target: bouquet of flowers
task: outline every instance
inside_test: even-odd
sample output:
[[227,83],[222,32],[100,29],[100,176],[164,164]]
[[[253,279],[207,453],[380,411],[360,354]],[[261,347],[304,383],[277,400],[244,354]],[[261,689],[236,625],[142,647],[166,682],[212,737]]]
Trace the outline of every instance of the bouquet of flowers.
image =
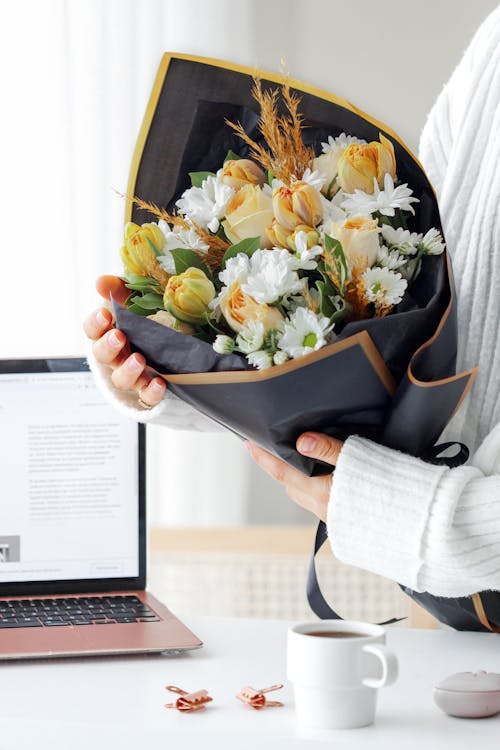
[[[454,376],[456,328],[452,285],[435,197],[419,164],[390,130],[359,113],[346,102],[315,95],[285,80],[254,78],[223,63],[165,56],[140,137],[129,184],[128,213],[122,256],[130,295],[125,308],[117,308],[117,325],[126,332],[132,344],[165,377],[174,393],[239,434],[251,438],[309,474],[318,467],[294,451],[295,438],[306,428],[344,437],[354,431],[417,454],[433,444],[469,385],[474,373]],[[408,418],[417,420],[409,430]]]

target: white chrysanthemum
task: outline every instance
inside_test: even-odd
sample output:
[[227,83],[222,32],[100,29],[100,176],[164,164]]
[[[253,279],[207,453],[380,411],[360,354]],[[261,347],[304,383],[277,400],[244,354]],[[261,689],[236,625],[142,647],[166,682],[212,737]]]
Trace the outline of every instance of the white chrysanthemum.
[[423,237],[419,246],[420,249],[427,255],[437,255],[442,254],[445,248],[445,244],[442,236],[436,228],[431,228]]
[[344,199],[341,205],[351,215],[371,215],[376,212],[391,217],[395,215],[395,209],[415,213],[411,203],[420,202],[418,198],[413,197],[413,192],[406,183],[395,187],[394,182],[390,174],[386,173],[384,179],[384,189],[380,190],[376,178],[373,179],[374,185],[374,192],[370,194],[358,189]]
[[320,191],[326,181],[326,177],[320,170],[316,170],[312,171],[309,167],[304,172],[300,180],[307,183],[315,188]]
[[260,321],[247,321],[242,330],[238,335],[236,339],[237,346],[243,353],[248,354],[260,350],[264,342],[265,329],[263,323]]
[[321,237],[330,233],[332,224],[337,223],[343,224],[347,218],[347,213],[339,206],[339,196],[343,201],[345,194],[339,191],[332,200],[328,200],[321,194],[321,200],[323,215],[323,223],[318,228]]
[[384,224],[382,227],[382,235],[390,250],[395,250],[402,255],[414,255],[417,251],[418,244],[424,237],[420,234],[401,228],[396,229],[389,225]]
[[395,249],[390,250],[383,244],[379,249],[377,259],[377,265],[393,270],[401,267],[407,263],[408,258],[399,254],[399,252]]
[[283,364],[290,359],[290,358],[286,352],[282,350],[278,350],[274,355],[273,357],[273,361],[275,365],[279,365]]
[[270,250],[258,250],[254,252],[250,260],[250,269],[245,283],[242,284],[242,290],[260,303],[271,303],[275,302],[284,295],[293,293],[302,289],[302,283],[294,267],[294,258],[287,249],[274,248]]
[[339,155],[351,144],[366,144],[365,140],[356,138],[356,137],[348,135],[343,131],[338,137],[329,136],[327,142],[322,142],[321,144],[323,153],[327,154],[333,152],[340,152]]
[[158,261],[163,268],[170,274],[176,274],[175,264],[170,251],[179,248],[185,248],[200,251],[204,253],[208,250],[209,246],[201,239],[193,227],[187,228],[174,227],[173,231],[166,220],[160,219],[158,225],[165,237],[165,243],[162,249],[163,255],[158,257]]
[[228,259],[224,270],[219,273],[219,278],[223,285],[218,296],[213,300],[209,304],[210,309],[215,310],[220,304],[226,295],[228,289],[233,283],[238,282],[242,284],[246,281],[250,268],[250,258],[244,253],[239,253],[235,256]]
[[216,338],[212,345],[215,351],[220,354],[228,354],[234,351],[235,344],[234,339],[229,336],[220,334]]
[[393,272],[387,268],[374,267],[365,271],[360,278],[364,281],[365,291],[365,297],[368,301],[373,302],[378,306],[395,305],[399,303],[402,299],[407,286],[407,281],[402,278],[401,274]]
[[290,320],[284,323],[284,331],[278,342],[279,348],[284,351],[292,358],[297,358],[317,350],[324,346],[327,342],[327,338],[333,327],[328,318],[320,315],[315,314],[312,310],[303,307],[299,307],[290,318]]
[[321,256],[323,249],[320,245],[315,245],[308,249],[307,238],[307,233],[304,231],[296,232],[295,239],[296,252],[292,255],[293,267],[297,270],[312,270],[316,269],[318,261],[318,256]]
[[253,352],[247,355],[247,359],[250,364],[255,367],[259,370],[267,369],[273,365],[273,359],[270,353],[266,351],[262,351]]
[[200,226],[213,232],[217,232],[220,223],[220,219],[224,217],[228,203],[234,193],[234,189],[222,182],[222,169],[214,176],[210,176],[203,180],[201,187],[192,187],[186,190],[175,204],[181,213]]
[[225,286],[229,286],[237,281],[241,283],[245,282],[250,271],[250,258],[244,253],[238,253],[237,255],[227,260],[224,270],[219,273],[219,279]]

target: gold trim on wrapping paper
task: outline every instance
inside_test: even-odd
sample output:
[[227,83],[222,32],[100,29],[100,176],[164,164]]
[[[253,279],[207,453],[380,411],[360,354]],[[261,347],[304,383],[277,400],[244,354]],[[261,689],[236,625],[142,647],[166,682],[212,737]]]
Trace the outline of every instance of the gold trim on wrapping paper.
[[[127,197],[125,211],[125,223],[131,220],[136,180],[144,148],[162,88],[171,60],[178,59],[233,71],[253,77],[257,72],[263,80],[278,84],[282,83],[284,75],[259,70],[247,66],[231,63],[221,60],[197,56],[167,52],[163,56],[156,76],[136,143],[132,159],[127,188]],[[424,170],[418,159],[394,131],[386,125],[356,107],[347,100],[333,94],[313,85],[307,84],[295,78],[288,78],[288,82],[292,88],[330,102],[350,111],[366,120],[399,143],[425,174]]]
[[[468,380],[467,384],[450,418],[457,412],[468,392],[472,386],[478,371],[478,366],[474,367],[459,374],[442,379],[428,382],[417,379],[412,371],[412,365],[413,361],[418,354],[432,344],[440,334],[451,311],[454,299],[454,291],[453,286],[450,282],[450,299],[446,309],[432,337],[422,344],[412,356],[407,369],[407,375],[409,379],[414,385],[424,388],[439,386],[463,379],[467,376]],[[448,252],[445,250],[449,278],[451,281],[452,275],[452,270]]]
[[128,180],[125,210],[125,223],[131,221],[136,180],[146,141],[151,125],[163,84],[172,55],[169,53],[165,53],[162,58],[153,86],[139,132],[136,143],[131,163]]
[[483,626],[492,632],[496,633],[500,633],[500,627],[495,626],[490,623],[486,614],[482,600],[480,594],[476,592],[472,597],[474,608],[479,619]]
[[394,379],[373,341],[366,331],[362,331],[346,339],[326,346],[315,352],[270,368],[258,371],[253,370],[212,372],[183,374],[161,374],[167,382],[185,385],[219,384],[226,383],[242,383],[266,381],[308,366],[334,355],[343,350],[359,345],[375,371],[389,395],[394,396],[397,386]]

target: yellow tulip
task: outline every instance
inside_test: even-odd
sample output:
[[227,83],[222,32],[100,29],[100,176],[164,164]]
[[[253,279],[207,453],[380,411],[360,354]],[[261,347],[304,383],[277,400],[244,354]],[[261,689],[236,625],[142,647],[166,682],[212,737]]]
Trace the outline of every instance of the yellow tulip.
[[393,179],[396,173],[396,164],[393,144],[380,133],[380,142],[374,141],[367,144],[352,144],[346,148],[338,162],[338,171],[337,180],[343,190],[347,193],[353,193],[356,188],[370,194],[374,192],[374,177],[382,189],[385,174],[389,173]]
[[306,234],[307,242],[307,248],[309,249],[318,244],[319,240],[319,232],[315,229],[311,227],[304,225],[298,225],[292,233],[288,236],[287,241],[287,245],[293,252],[297,252],[296,241],[296,236],[299,232],[303,232]]
[[164,303],[167,310],[178,319],[187,323],[196,324],[202,323],[204,314],[209,311],[209,303],[215,298],[215,288],[213,284],[201,269],[190,267],[185,272],[169,278],[164,295]]
[[247,184],[260,185],[265,182],[266,176],[263,170],[254,162],[248,159],[226,160],[223,166],[222,177],[222,182],[236,190],[238,190]]
[[291,234],[291,230],[285,228],[274,219],[273,219],[270,227],[266,227],[266,233],[268,238],[270,242],[273,247],[288,247],[288,238]]
[[273,208],[276,221],[286,229],[292,231],[301,223],[313,227],[320,223],[323,217],[323,211],[319,192],[311,185],[305,182],[298,181],[293,183],[290,188],[284,186],[275,190],[273,194]]
[[234,282],[229,288],[226,294],[220,303],[221,310],[229,326],[236,332],[241,332],[245,324],[250,321],[259,321],[263,323],[265,331],[279,327],[283,320],[283,316],[277,308],[263,303],[257,303],[253,298],[242,291],[239,282]]
[[151,267],[157,265],[155,250],[161,251],[165,243],[165,236],[156,223],[146,223],[141,226],[132,222],[128,222],[125,226],[125,230],[124,243],[121,251],[121,255],[126,271],[138,275],[149,275]]

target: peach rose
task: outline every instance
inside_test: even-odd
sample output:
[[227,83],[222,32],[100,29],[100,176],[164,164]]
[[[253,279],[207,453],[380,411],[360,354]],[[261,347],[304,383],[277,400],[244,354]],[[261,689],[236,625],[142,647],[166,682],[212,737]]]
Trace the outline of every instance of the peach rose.
[[262,322],[266,331],[270,329],[277,328],[283,320],[283,316],[277,308],[266,304],[258,304],[251,296],[244,293],[241,288],[240,284],[237,280],[228,289],[226,294],[220,303],[220,307],[225,318],[230,327],[236,332],[240,333],[245,324],[250,321],[258,321]]
[[227,207],[225,219],[222,223],[225,233],[230,242],[234,244],[251,237],[261,237],[261,248],[269,248],[271,245],[266,233],[266,228],[270,226],[273,218],[272,199],[258,185],[246,184],[243,188],[239,189],[231,199]]
[[361,265],[371,267],[376,260],[378,255],[380,245],[379,238],[380,229],[376,220],[362,216],[360,217],[353,217],[344,222],[343,224],[333,223],[331,230],[331,236],[339,240],[341,243],[346,257],[351,264]]

